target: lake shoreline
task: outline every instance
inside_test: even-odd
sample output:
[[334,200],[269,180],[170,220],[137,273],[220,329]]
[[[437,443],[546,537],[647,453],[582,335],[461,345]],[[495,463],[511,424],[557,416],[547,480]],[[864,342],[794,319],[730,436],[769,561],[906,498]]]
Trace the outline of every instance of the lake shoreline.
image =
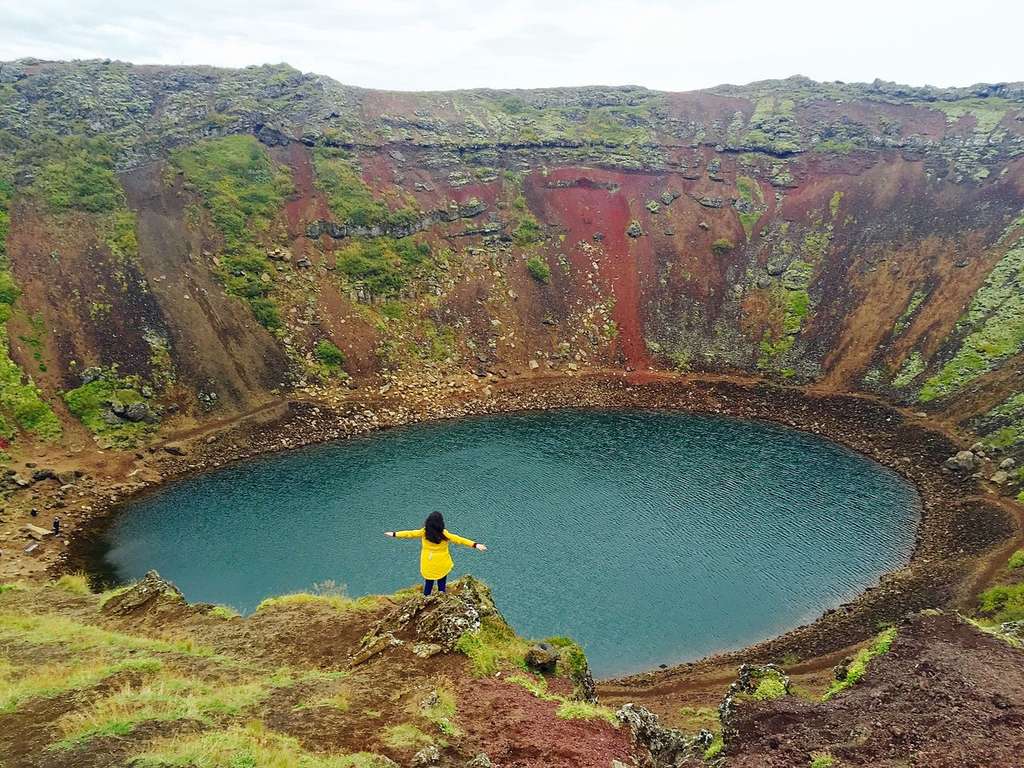
[[259,456],[361,435],[399,425],[476,415],[572,407],[629,408],[661,408],[767,421],[819,435],[850,448],[896,471],[915,486],[921,498],[921,520],[908,566],[885,574],[878,585],[815,620],[764,642],[695,662],[608,682],[618,686],[645,688],[660,685],[703,665],[787,658],[809,659],[833,652],[874,635],[880,623],[895,622],[907,613],[929,607],[950,607],[963,604],[977,590],[976,577],[1013,542],[1022,541],[1020,523],[1011,513],[1019,506],[984,492],[979,481],[942,472],[942,463],[962,445],[932,422],[869,397],[776,386],[739,377],[607,372],[571,376],[526,376],[494,383],[486,388],[460,388],[420,397],[388,392],[356,393],[334,402],[316,399],[288,401],[284,414],[267,422],[240,423],[225,431],[199,435],[162,457],[158,480],[116,486],[77,527],[65,551],[48,566],[53,575],[83,565],[89,546],[94,546],[122,505],[178,479]]

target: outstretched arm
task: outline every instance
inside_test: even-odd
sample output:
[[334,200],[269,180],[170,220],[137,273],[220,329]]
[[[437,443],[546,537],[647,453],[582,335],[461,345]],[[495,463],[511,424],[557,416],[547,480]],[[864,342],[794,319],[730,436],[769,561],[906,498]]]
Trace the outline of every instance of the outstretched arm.
[[444,534],[447,539],[453,543],[483,551],[487,551],[487,547],[483,544],[457,535],[445,530]]
[[422,537],[425,530],[421,529],[416,530],[386,531],[385,535],[389,537],[409,539],[418,538]]

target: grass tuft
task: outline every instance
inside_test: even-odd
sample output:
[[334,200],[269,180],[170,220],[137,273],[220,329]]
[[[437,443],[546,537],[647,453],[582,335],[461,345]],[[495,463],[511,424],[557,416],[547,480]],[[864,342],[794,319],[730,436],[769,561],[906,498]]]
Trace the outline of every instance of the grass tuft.
[[404,723],[386,728],[381,734],[381,741],[387,746],[399,750],[418,749],[433,744],[434,740],[415,725]]
[[77,573],[73,574],[64,574],[55,582],[55,586],[66,591],[79,595],[87,595],[91,593],[88,577],[82,573]]
[[480,629],[475,632],[464,634],[457,643],[457,649],[469,657],[474,675],[480,676],[492,675],[503,666],[507,666],[525,669],[525,656],[529,646],[527,642],[518,637],[510,627],[498,618],[486,617],[482,620]]
[[582,701],[567,700],[562,702],[556,711],[556,715],[562,719],[575,720],[593,720],[598,719],[603,720],[617,728],[620,724],[613,710],[603,706]]

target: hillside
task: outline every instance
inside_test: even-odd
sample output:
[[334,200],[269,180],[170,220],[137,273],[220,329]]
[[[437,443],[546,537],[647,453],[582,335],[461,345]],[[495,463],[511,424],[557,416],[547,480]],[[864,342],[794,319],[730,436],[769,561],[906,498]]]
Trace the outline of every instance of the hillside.
[[467,576],[448,594],[425,598],[413,588],[391,596],[290,595],[266,600],[252,616],[244,618],[221,606],[187,604],[174,586],[151,574],[137,584],[93,595],[82,578],[68,575],[49,585],[3,584],[0,595],[0,760],[11,768],[74,766],[352,768],[516,766],[520,768],[615,768],[619,766],[897,766],[907,756],[926,766],[1009,765],[1019,753],[1024,703],[1021,638],[933,610],[912,616],[865,644],[833,670],[822,664],[720,667],[691,676],[687,688],[657,695],[660,718],[608,686],[598,686],[601,701],[621,701],[619,710],[593,703],[594,689],[583,652],[565,637],[538,646],[517,637],[505,623],[484,586]]

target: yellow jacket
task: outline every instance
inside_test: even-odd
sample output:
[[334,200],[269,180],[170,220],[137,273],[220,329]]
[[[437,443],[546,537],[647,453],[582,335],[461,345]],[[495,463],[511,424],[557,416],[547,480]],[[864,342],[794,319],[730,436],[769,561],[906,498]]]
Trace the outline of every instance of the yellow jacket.
[[475,547],[475,541],[456,535],[444,530],[444,539],[438,543],[434,543],[425,538],[425,528],[415,530],[395,531],[395,537],[410,539],[420,538],[422,542],[420,563],[421,573],[424,579],[435,580],[446,576],[452,569],[454,564],[449,552],[449,542],[469,547]]

